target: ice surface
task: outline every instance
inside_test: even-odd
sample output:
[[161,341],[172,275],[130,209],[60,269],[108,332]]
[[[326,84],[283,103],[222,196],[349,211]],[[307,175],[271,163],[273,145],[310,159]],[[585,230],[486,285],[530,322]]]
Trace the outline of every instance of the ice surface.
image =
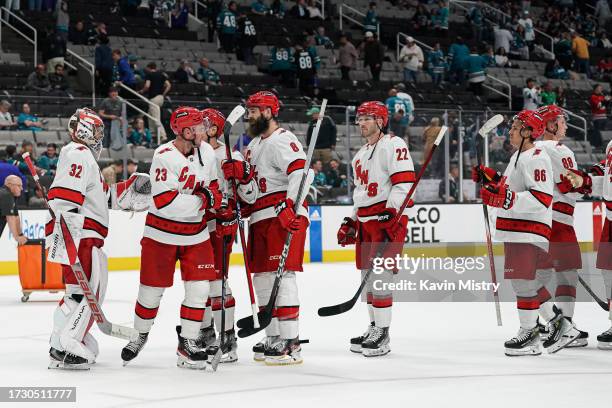
[[[378,407],[391,406],[414,407],[516,407],[521,406],[584,407],[609,406],[612,394],[612,351],[597,350],[595,337],[611,325],[606,315],[594,302],[577,304],[575,320],[581,329],[589,331],[591,338],[588,348],[564,350],[554,355],[509,358],[503,355],[503,342],[516,333],[519,323],[513,303],[502,304],[504,327],[497,327],[493,303],[395,303],[391,334],[392,354],[376,359],[368,359],[348,351],[348,339],[363,332],[368,322],[365,305],[361,303],[345,315],[323,318],[317,317],[316,308],[347,300],[357,287],[359,276],[351,263],[305,264],[306,272],[298,275],[301,302],[301,337],[310,339],[310,344],[303,345],[304,365],[284,367],[269,367],[253,361],[250,349],[260,336],[239,340],[239,362],[232,364],[221,364],[217,372],[177,369],[175,350],[177,342],[174,327],[177,323],[183,288],[177,273],[174,287],[166,291],[148,343],[141,355],[124,368],[119,355],[125,341],[102,335],[94,325],[92,332],[99,342],[101,351],[97,364],[88,372],[48,371],[48,339],[51,329],[52,313],[60,294],[33,293],[28,303],[21,303],[19,282],[16,276],[0,277],[0,386],[77,386],[77,406],[98,407],[260,407]],[[138,272],[114,272],[109,274],[109,285],[104,310],[111,321],[131,325],[138,284]],[[237,317],[244,317],[250,309],[243,268],[231,267],[230,280],[237,302]]]

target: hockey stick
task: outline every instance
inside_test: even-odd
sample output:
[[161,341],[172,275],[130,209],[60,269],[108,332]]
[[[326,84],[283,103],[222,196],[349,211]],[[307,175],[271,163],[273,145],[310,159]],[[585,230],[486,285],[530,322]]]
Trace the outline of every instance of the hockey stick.
[[[247,337],[258,332],[266,327],[270,324],[278,293],[283,276],[286,259],[287,259],[293,234],[289,231],[287,235],[279,261],[275,279],[268,302],[264,308],[258,313],[259,327],[255,327],[255,321],[252,316],[246,317],[238,320],[237,325],[240,329],[237,335],[242,338]],[[294,207],[295,214],[297,214],[300,206],[302,205],[304,189],[309,171],[314,150],[325,111],[327,103],[327,99],[323,99],[321,106],[318,120],[312,134],[308,149],[307,156]]]
[[215,353],[211,362],[211,366],[214,372],[216,372],[224,351],[225,345],[225,321],[226,311],[225,307],[226,289],[226,282],[228,270],[228,264],[226,260],[228,246],[231,242],[228,238],[228,236],[222,236],[223,243],[222,252],[222,279],[221,310],[221,318],[220,337],[219,346]]
[[[494,258],[491,230],[489,218],[488,206],[484,203],[482,205],[485,223],[485,227],[487,244],[487,248],[490,266],[492,283],[497,287],[497,279]],[[479,130],[478,132],[484,141],[485,136],[503,122],[503,116],[499,114],[489,119]],[[502,326],[502,321],[499,295],[495,289],[493,293],[494,299],[498,326]],[[480,151],[477,155],[478,168],[480,169],[482,162]],[[484,179],[484,175],[480,176]]]
[[[60,216],[60,225],[70,263],[71,269],[78,283],[82,290],[94,318],[101,332],[107,335],[132,341],[138,339],[139,333],[133,328],[123,326],[110,322],[105,316],[99,304],[97,297],[92,290],[78,258],[78,250],[75,245],[74,241],[64,218]],[[37,187],[43,194],[45,204],[51,215],[52,219],[56,220],[56,216],[50,206],[40,183],[38,175],[28,152],[22,155],[34,180]]]
[[[240,239],[248,286],[251,305],[251,309],[254,322],[254,327],[259,327],[259,323],[257,315],[258,309],[254,292],[252,278],[248,260],[247,247],[247,243],[244,232],[244,226],[241,214],[241,206],[238,197],[236,179],[230,179],[229,182],[231,186],[234,198],[236,203],[237,219],[239,229]],[[245,113],[245,108],[241,105],[237,105],[231,112],[226,120],[223,131],[224,135],[224,141],[227,160],[231,160],[230,133],[233,126]]]
[[[394,219],[392,223],[397,223],[408,205],[436,149],[447,131],[447,127],[443,126],[439,132],[432,148],[417,175],[415,181],[412,185]],[[373,270],[374,269],[368,269],[361,281],[359,288],[351,299],[343,303],[325,307],[318,309],[318,315],[323,317],[336,315],[344,313],[352,309],[358,300]],[[376,250],[375,258],[381,258],[385,251],[388,242],[382,242]]]
[[607,303],[598,297],[591,288],[582,278],[578,273],[578,279],[581,284],[584,288],[604,311],[609,311],[610,309]]

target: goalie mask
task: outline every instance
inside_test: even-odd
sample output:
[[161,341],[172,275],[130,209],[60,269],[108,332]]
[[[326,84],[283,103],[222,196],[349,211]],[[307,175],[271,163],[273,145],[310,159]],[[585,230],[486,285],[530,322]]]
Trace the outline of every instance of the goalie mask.
[[101,118],[92,110],[88,108],[80,108],[73,114],[69,120],[68,127],[69,134],[73,141],[82,143],[89,147],[97,161],[98,160],[102,149],[102,141],[104,134],[104,125]]

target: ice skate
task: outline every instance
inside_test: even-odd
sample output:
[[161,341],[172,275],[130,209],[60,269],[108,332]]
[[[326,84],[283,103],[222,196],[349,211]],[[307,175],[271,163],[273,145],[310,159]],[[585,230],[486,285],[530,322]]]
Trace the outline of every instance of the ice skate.
[[254,353],[254,360],[262,363],[265,359],[264,354],[266,350],[273,346],[273,344],[279,341],[279,336],[265,336],[261,341],[254,345],[252,349]]
[[[224,339],[225,344],[223,348],[223,353],[221,357],[220,363],[229,363],[234,362],[238,360],[237,351],[237,341],[234,329],[233,329],[226,332]],[[220,344],[221,335],[214,342],[214,343],[207,348],[208,363],[212,363],[212,360],[217,352]]]
[[374,322],[371,322],[366,331],[363,335],[355,337],[350,339],[350,351],[356,353],[362,353],[362,344],[365,339],[370,335],[372,331],[374,326]]
[[612,326],[611,328],[601,334],[597,336],[598,344],[598,348],[602,350],[612,350]]
[[549,336],[542,344],[549,354],[555,353],[566,347],[579,337],[580,333],[568,319],[562,315],[562,314],[559,310],[555,308],[556,315],[548,324]]
[[216,333],[214,328],[214,324],[211,323],[211,325],[205,328],[201,328],[197,339],[196,338],[196,343],[200,348],[205,349],[214,344],[216,339]]
[[280,339],[264,352],[265,362],[266,365],[287,365],[300,364],[304,361],[301,356],[301,347],[299,339],[297,337],[293,339]]
[[570,348],[586,347],[588,344],[588,340],[589,336],[588,332],[577,329],[575,324],[573,320],[569,319],[570,321],[579,333],[579,335],[574,341],[570,343],[565,347]]
[[207,355],[206,351],[199,348],[196,343],[196,339],[188,339],[181,336],[181,325],[176,327],[179,342],[177,349],[177,366],[183,368],[198,369],[202,370],[206,368]]
[[541,354],[540,341],[540,337],[537,326],[530,329],[520,328],[516,336],[504,343],[505,353],[508,356],[514,356],[539,355]]
[[137,356],[147,342],[149,333],[140,333],[138,339],[131,341],[122,349],[121,356],[124,366],[126,365]]
[[372,326],[370,334],[363,342],[361,346],[362,348],[362,354],[366,357],[373,357],[382,356],[387,354],[391,351],[390,346],[389,327],[381,328],[376,326]]
[[87,359],[73,354],[64,352],[54,348],[51,348],[49,352],[50,360],[49,369],[79,370],[89,370],[91,366]]

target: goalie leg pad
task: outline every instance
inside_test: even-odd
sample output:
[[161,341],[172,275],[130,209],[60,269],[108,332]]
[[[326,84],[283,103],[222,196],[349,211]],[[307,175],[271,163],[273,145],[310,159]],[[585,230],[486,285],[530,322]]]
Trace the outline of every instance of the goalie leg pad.
[[[262,272],[253,274],[253,285],[257,296],[260,309],[263,309],[269,300],[275,278],[275,272]],[[266,336],[279,336],[279,323],[277,318],[273,317],[269,325],[265,328]]]
[[274,314],[278,320],[279,332],[281,339],[293,339],[298,337],[299,329],[299,298],[295,271],[286,271],[280,285]]
[[206,280],[199,281],[184,281],[185,293],[185,297],[180,308],[181,328],[181,336],[187,339],[195,340],[198,336],[206,307],[206,301],[209,295],[210,289],[210,282]]

